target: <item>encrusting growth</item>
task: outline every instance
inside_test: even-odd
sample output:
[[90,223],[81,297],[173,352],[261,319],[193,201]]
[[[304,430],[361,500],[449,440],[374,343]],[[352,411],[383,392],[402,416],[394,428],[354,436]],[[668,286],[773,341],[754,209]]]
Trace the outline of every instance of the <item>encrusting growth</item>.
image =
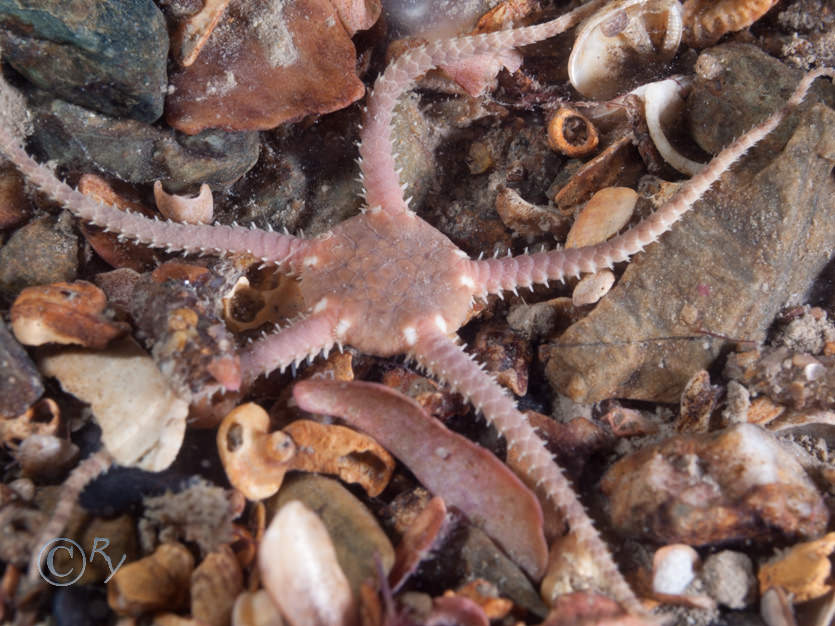
[[397,99],[421,74],[438,65],[450,65],[475,55],[494,54],[551,37],[572,26],[603,2],[596,0],[557,19],[539,25],[436,42],[405,52],[380,75],[368,100],[360,151],[367,209],[314,240],[232,226],[179,224],[152,220],[102,205],[70,188],[25,154],[7,128],[0,128],[0,148],[29,181],[79,217],[151,246],[193,253],[248,253],[299,277],[308,315],[283,330],[247,346],[240,357],[244,384],[273,369],[282,369],[343,344],[377,356],[407,353],[424,368],[464,396],[494,425],[526,465],[526,471],[564,514],[571,529],[596,562],[613,596],[635,615],[644,612],[570,486],[543,443],[509,395],[449,337],[465,322],[474,298],[595,271],[629,259],[671,227],[734,162],[771,131],[804,97],[815,77],[835,74],[830,68],[807,73],[786,106],[727,147],[709,165],[683,185],[671,201],[635,228],[600,245],[485,260],[472,260],[443,235],[409,209],[398,179],[391,137],[392,111]]

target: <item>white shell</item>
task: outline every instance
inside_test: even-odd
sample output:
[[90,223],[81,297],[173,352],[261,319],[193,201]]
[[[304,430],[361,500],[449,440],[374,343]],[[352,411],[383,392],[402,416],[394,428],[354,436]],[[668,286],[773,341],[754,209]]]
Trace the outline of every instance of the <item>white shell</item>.
[[578,92],[589,98],[608,99],[626,91],[639,84],[673,57],[680,43],[683,28],[681,6],[677,0],[615,0],[602,8],[585,20],[580,28],[568,62],[568,72],[571,83]]

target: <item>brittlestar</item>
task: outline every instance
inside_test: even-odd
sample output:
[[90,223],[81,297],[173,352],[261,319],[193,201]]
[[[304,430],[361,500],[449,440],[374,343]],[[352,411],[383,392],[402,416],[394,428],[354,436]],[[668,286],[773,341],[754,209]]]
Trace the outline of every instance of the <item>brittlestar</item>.
[[450,337],[465,321],[475,298],[592,272],[629,259],[668,230],[733,162],[774,129],[787,112],[802,100],[815,77],[834,74],[832,70],[819,70],[805,76],[785,107],[725,148],[702,171],[683,184],[673,199],[636,227],[604,243],[583,248],[550,251],[486,260],[473,260],[410,209],[397,178],[391,138],[392,110],[399,95],[409,88],[414,80],[436,65],[451,65],[476,55],[492,55],[551,37],[567,29],[591,11],[593,2],[552,21],[524,28],[439,41],[407,52],[393,62],[377,80],[368,100],[360,150],[367,208],[317,239],[304,239],[285,234],[221,225],[193,225],[156,221],[100,204],[59,181],[50,171],[30,158],[6,129],[0,129],[0,148],[30,182],[82,219],[151,246],[193,253],[248,253],[298,276],[308,312],[302,319],[272,335],[249,345],[241,355],[242,378],[247,384],[265,372],[283,368],[345,343],[364,353],[382,356],[406,354],[471,402],[498,431],[525,465],[524,471],[546,493],[599,568],[612,594],[634,615],[644,611],[622,575],[558,465],[510,396]]

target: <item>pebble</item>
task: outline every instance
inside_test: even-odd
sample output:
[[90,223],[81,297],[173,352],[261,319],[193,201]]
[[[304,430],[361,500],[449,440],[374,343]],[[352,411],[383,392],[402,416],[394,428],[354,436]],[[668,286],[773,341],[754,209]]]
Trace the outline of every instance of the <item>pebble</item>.
[[769,539],[780,533],[790,536],[813,537],[825,530],[829,515],[821,496],[793,455],[785,450],[772,434],[752,424],[739,424],[715,433],[704,435],[679,435],[645,448],[618,461],[603,477],[601,487],[610,499],[610,513],[613,525],[626,535],[673,543],[683,543],[693,546],[748,539]]
[[44,390],[40,375],[38,371],[26,352],[14,338],[0,318],[0,370],[2,374],[0,378],[0,418],[13,418],[23,414],[42,394]]
[[[829,260],[835,241],[835,231],[817,226],[835,221],[835,181],[830,174],[835,156],[835,111],[818,105],[793,120],[797,128],[784,150],[770,142],[762,152],[758,146],[729,174],[669,232],[632,261],[615,287],[589,315],[569,328],[557,342],[542,347],[541,356],[546,363],[546,375],[556,390],[579,402],[594,402],[611,397],[676,402],[692,374],[711,365],[729,343],[714,333],[694,342],[699,329],[761,342],[774,318],[789,300],[806,291]],[[737,55],[727,60],[727,73],[744,72],[749,48],[736,46]],[[712,120],[739,116],[713,113]],[[759,171],[764,156],[772,162]],[[795,82],[780,83],[791,91]],[[720,99],[728,89],[715,95]]]
[[153,122],[162,115],[164,95],[167,84],[166,68],[169,42],[164,17],[152,0],[98,0],[94,2],[63,3],[52,0],[38,0],[22,3],[11,0],[3,0],[0,4],[0,42],[5,60],[30,81],[64,99],[112,116],[127,117],[146,122]]
[[378,576],[376,561],[378,558],[384,571],[388,573],[394,562],[394,548],[374,517],[362,503],[337,481],[314,474],[303,473],[287,479],[278,494],[268,502],[268,511],[273,513],[292,500],[298,500],[318,514],[332,539],[338,560],[355,596],[359,598],[360,588],[364,580]]
[[78,238],[72,231],[69,224],[69,214],[64,214],[56,219],[47,217],[35,220],[16,230],[0,250],[0,299],[12,300],[24,288],[36,285],[59,282],[69,282],[75,279],[78,269]]
[[259,156],[259,139],[256,132],[243,133],[208,131],[190,137],[169,129],[163,129],[130,119],[116,119],[46,95],[42,92],[29,99],[34,121],[35,132],[31,139],[34,148],[59,165],[84,170],[98,169],[129,183],[152,183],[157,180],[163,181],[167,190],[172,193],[196,191],[199,184],[206,183],[214,187],[231,185],[254,165]]
[[753,565],[750,558],[744,553],[728,550],[724,550],[706,557],[700,574],[708,594],[720,604],[732,609],[741,609],[752,604],[756,600],[757,582],[753,572]]

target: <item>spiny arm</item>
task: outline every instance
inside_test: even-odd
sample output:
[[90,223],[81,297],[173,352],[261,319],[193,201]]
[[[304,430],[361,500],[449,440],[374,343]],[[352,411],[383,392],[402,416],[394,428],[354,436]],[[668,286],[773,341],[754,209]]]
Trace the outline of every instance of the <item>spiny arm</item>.
[[388,66],[384,73],[379,76],[369,97],[361,134],[360,165],[367,205],[373,207],[380,206],[386,211],[396,213],[408,210],[397,174],[391,139],[392,112],[399,96],[410,88],[414,80],[432,68],[442,65],[451,65],[474,56],[493,54],[546,39],[569,29],[603,4],[605,0],[594,0],[558,18],[542,24],[508,30],[437,41],[406,52]]
[[426,369],[470,401],[499,432],[506,440],[508,447],[519,453],[518,457],[526,466],[525,473],[542,488],[552,502],[563,514],[570,528],[598,566],[616,600],[620,602],[631,614],[642,615],[645,611],[620,573],[608,549],[597,532],[566,478],[525,416],[517,410],[514,402],[492,377],[487,374],[457,345],[449,338],[428,326],[421,329],[418,340],[413,349],[413,357]]
[[234,226],[186,224],[150,219],[140,215],[119,210],[80,193],[61,181],[47,168],[34,161],[20,146],[18,142],[6,128],[0,126],[0,150],[18,169],[24,177],[52,199],[82,219],[127,238],[154,247],[193,253],[223,254],[228,253],[246,253],[260,258],[265,262],[283,265],[293,272],[298,260],[310,244],[305,240],[289,235]]
[[686,182],[669,202],[632,229],[601,244],[579,248],[552,251],[473,262],[476,294],[496,293],[578,275],[582,273],[591,273],[628,259],[656,240],[687,212],[704,193],[748,150],[768,135],[805,97],[814,80],[821,76],[835,77],[835,69],[821,68],[807,74],[800,82],[786,105],[723,149],[708,165]]
[[249,344],[241,353],[241,376],[245,385],[251,383],[262,374],[267,374],[278,368],[282,372],[290,365],[295,365],[322,352],[326,355],[337,342],[335,338],[336,315],[329,311],[316,312],[271,335],[266,336]]

